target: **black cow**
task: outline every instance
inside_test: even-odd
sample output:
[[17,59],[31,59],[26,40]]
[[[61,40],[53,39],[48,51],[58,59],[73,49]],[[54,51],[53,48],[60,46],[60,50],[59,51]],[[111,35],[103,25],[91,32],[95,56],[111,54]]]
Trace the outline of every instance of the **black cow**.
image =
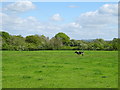
[[84,52],[76,51],[75,52],[76,54],[81,55],[83,56],[84,54]]

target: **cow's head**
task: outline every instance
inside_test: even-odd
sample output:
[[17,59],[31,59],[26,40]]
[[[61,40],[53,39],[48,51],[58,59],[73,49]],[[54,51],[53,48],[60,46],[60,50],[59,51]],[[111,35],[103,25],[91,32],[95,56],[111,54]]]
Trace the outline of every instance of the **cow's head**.
[[75,53],[78,53],[80,51],[75,51]]

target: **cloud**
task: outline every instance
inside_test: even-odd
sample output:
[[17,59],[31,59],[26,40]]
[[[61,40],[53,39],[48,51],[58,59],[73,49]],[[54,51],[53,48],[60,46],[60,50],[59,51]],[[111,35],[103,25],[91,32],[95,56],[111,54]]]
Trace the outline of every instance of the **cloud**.
[[15,12],[13,13],[19,12],[23,12],[28,11],[34,9],[35,9],[35,5],[30,1],[26,1],[28,0],[24,1],[19,1],[8,5],[4,8],[2,9],[9,12]]
[[[58,24],[51,21],[46,22],[42,22],[37,19],[36,17],[31,16],[25,17],[27,18],[22,18],[17,16],[9,15],[11,14],[0,13],[0,18],[1,16],[3,20],[2,24],[0,21],[0,28],[1,30],[5,30],[8,32],[12,34],[20,34],[24,36],[34,34],[39,34],[39,35],[43,34],[46,36],[50,37],[50,38],[54,36],[55,34],[59,32],[63,32],[70,36],[72,40],[73,39],[93,39],[98,38],[111,39],[115,37],[117,37],[118,33],[118,27],[117,29],[118,24],[117,7],[116,9],[117,4],[105,4],[97,10],[84,13],[82,13],[77,19],[76,17],[76,21],[71,22],[64,24]],[[54,14],[51,18],[51,20],[56,21],[62,21],[63,19],[60,14]]]
[[64,30],[68,32],[74,32],[79,31],[82,27],[79,23],[73,22],[65,24],[62,25],[62,30]]
[[6,1],[4,0],[0,0],[0,2]]
[[102,6],[98,11],[99,13],[104,14],[116,15],[117,17],[118,13],[118,4],[106,4]]
[[80,24],[73,22],[71,23],[69,23],[68,26],[75,28],[81,28],[83,26],[80,26]]
[[96,28],[94,27],[98,28],[108,26],[108,27],[111,26],[117,25],[118,21],[118,15],[117,17],[118,11],[117,4],[106,4],[104,5],[97,10],[96,11],[92,11],[81,14],[77,21],[77,23],[80,23],[83,27]]
[[79,34],[79,35],[89,39],[90,37],[95,38],[97,37],[100,38],[112,39],[113,37],[117,37],[118,35],[118,14],[117,16],[118,12],[118,4],[106,4],[104,5],[97,10],[84,13],[81,14],[75,23],[80,25],[82,26],[81,30],[80,28],[77,34]]
[[51,18],[51,20],[56,21],[62,21],[63,19],[60,14],[56,13],[58,14],[54,14]]
[[71,8],[79,8],[79,6],[73,5],[71,5],[67,7]]
[[41,22],[37,20],[38,19],[32,16],[27,17],[25,18],[21,18],[16,16],[15,18],[15,16],[11,16],[4,13],[0,13],[0,18],[2,15],[3,21],[2,19],[2,23],[0,23],[0,28],[1,30],[5,30],[10,33],[14,34],[18,34],[16,35],[20,34],[24,36],[32,34],[41,34],[39,35],[43,34],[50,37],[54,36],[55,32],[56,33],[61,29],[59,25],[54,24],[47,22]]

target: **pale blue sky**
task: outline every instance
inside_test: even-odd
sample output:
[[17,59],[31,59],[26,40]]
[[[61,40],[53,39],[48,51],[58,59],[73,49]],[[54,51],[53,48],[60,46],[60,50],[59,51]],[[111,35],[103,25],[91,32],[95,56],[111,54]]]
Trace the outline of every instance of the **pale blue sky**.
[[[117,18],[114,14],[118,10],[113,10],[117,8],[116,7],[117,3],[107,2],[63,2],[32,2],[27,4],[31,4],[29,5],[28,5],[24,3],[20,4],[19,3],[15,4],[14,2],[10,3],[6,3],[8,2],[2,4],[2,8],[3,8],[2,14],[6,14],[7,15],[9,20],[5,20],[3,15],[3,23],[4,24],[2,30],[4,30],[12,34],[20,34],[24,36],[34,34],[43,34],[49,37],[53,37],[56,33],[60,32],[64,32],[72,38],[75,39],[85,39],[102,38],[108,40],[113,39],[111,38],[117,37],[117,25],[115,20],[114,22],[114,19],[117,20]],[[36,27],[32,29],[31,27],[30,29],[32,30],[27,30],[29,25],[31,25],[32,22]],[[26,8],[26,10],[22,11],[18,10],[20,9],[24,9],[25,8],[21,8],[20,5]],[[107,22],[103,23],[104,22],[103,17],[108,21],[112,21],[111,23]],[[35,20],[30,22],[32,16],[32,20],[34,19]],[[113,25],[111,28],[108,26]],[[14,19],[13,21],[11,20],[12,18]],[[23,22],[22,24],[19,22]],[[22,32],[26,30],[26,32]],[[106,17],[108,18],[106,19],[105,17]],[[17,20],[15,21],[14,21],[15,19]],[[35,21],[36,18],[37,21]],[[90,18],[92,17],[93,19]],[[102,27],[105,26],[104,28]],[[35,28],[38,27],[40,28]],[[0,5],[1,7],[1,3]],[[28,19],[29,17],[29,21]],[[95,24],[94,22],[95,20]],[[83,35],[82,33],[83,31]]]
[[[96,10],[100,7],[105,4],[112,4],[117,2],[100,2],[102,3],[98,2],[53,2],[55,3],[51,2],[34,2],[32,3],[36,5],[36,9],[22,13],[23,14],[17,15],[24,18],[29,16],[33,16],[40,20],[45,21],[49,20],[49,16],[50,18],[53,14],[58,13],[60,13],[62,17],[66,18],[65,19],[64,22],[69,22],[75,20],[77,16],[78,17],[81,13],[83,13]],[[10,4],[10,2],[8,3],[6,2],[5,4],[5,2],[2,4],[3,6],[4,7],[9,4]],[[74,8],[70,8],[68,7],[72,5],[77,6],[79,7]]]

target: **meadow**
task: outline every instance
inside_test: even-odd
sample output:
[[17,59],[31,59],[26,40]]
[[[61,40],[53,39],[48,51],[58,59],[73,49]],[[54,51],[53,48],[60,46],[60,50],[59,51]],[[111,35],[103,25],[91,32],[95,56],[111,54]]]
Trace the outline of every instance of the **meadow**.
[[2,54],[2,71],[3,69],[2,76],[2,87],[5,88],[117,88],[118,86],[118,52],[116,51],[85,51],[84,50],[85,54],[84,56],[80,56],[74,53],[74,51],[3,51]]

